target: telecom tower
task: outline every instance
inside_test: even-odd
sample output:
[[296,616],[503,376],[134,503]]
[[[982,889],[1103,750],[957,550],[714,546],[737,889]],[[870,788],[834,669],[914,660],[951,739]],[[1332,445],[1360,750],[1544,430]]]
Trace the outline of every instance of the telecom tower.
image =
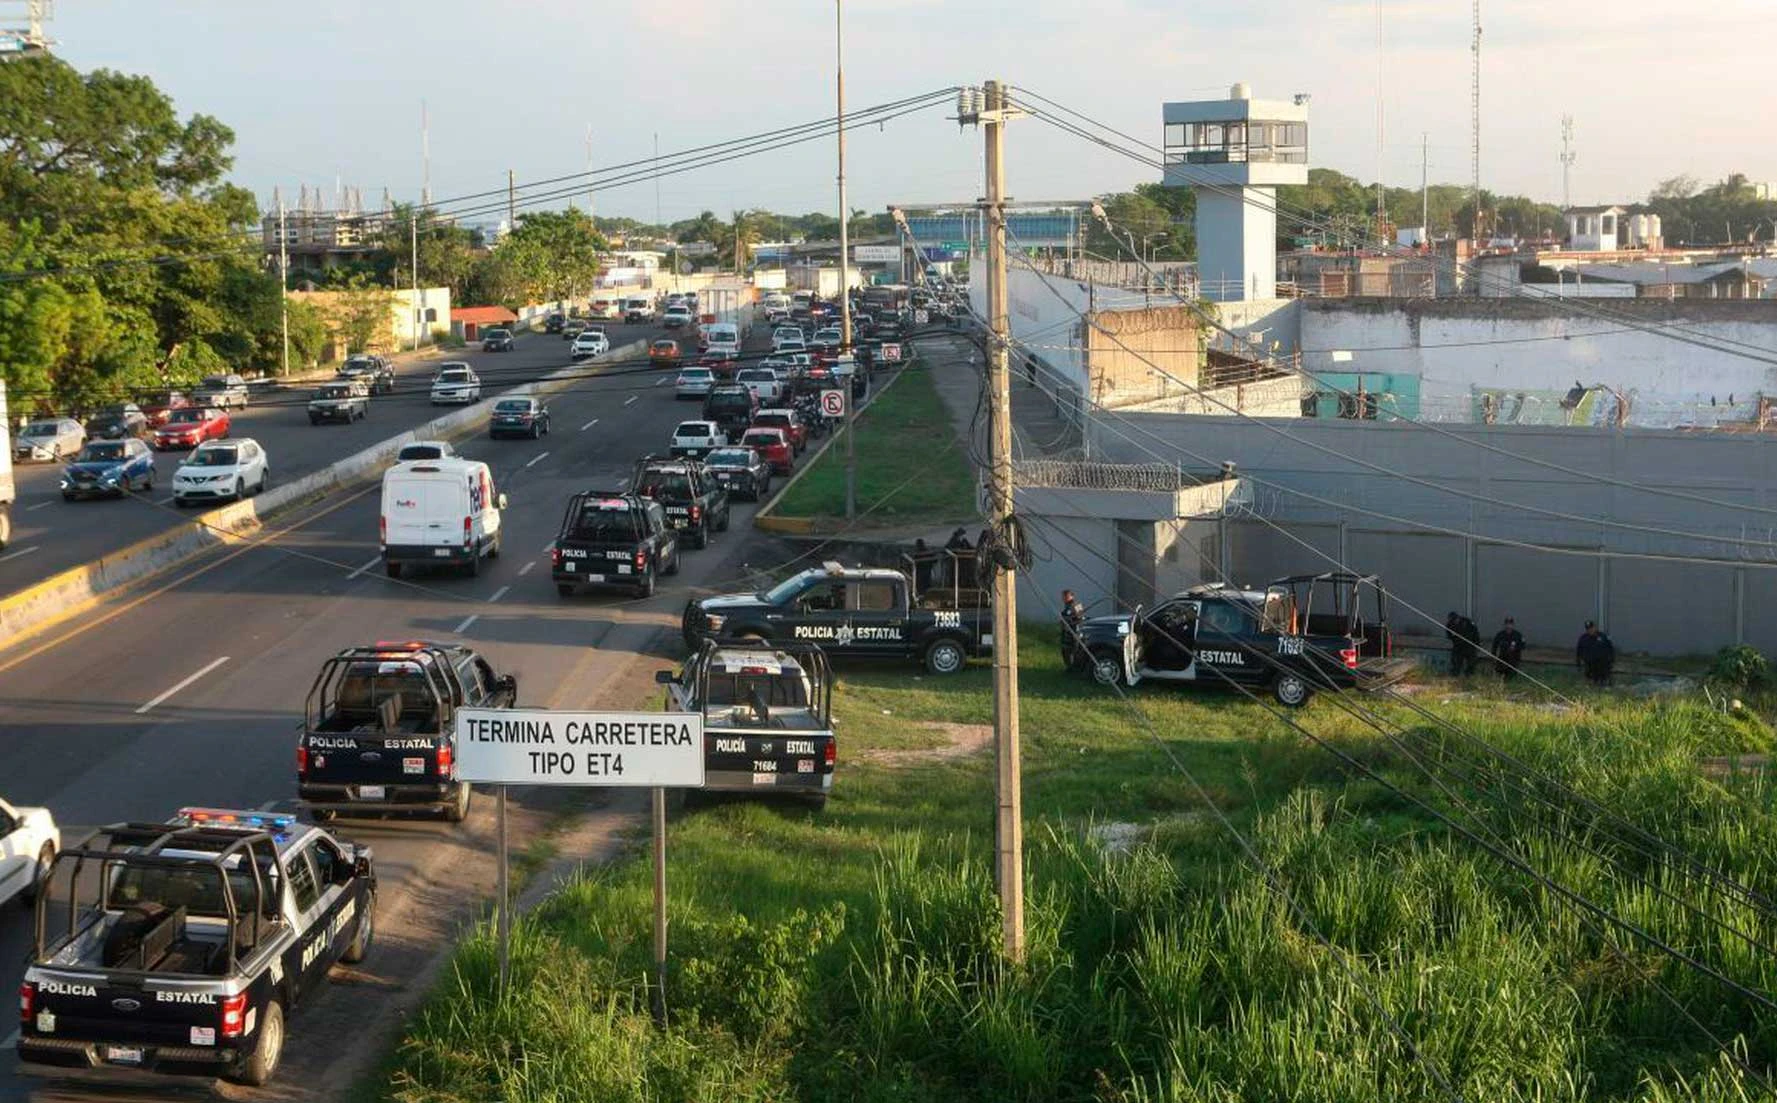
[[1562,136],[1562,151],[1559,157],[1563,167],[1563,212],[1571,208],[1570,185],[1570,169],[1577,159],[1577,151],[1573,149],[1573,140],[1574,134],[1573,119],[1572,115],[1564,115],[1561,120]]
[[4,0],[0,10],[0,61],[46,53],[54,42],[46,36],[45,25],[53,13],[51,0]]

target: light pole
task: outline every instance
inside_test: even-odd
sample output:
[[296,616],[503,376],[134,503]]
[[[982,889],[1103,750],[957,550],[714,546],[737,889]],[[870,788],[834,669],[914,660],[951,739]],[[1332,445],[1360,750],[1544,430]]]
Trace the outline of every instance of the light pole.
[[[840,356],[851,356],[852,334],[852,317],[849,293],[849,215],[845,171],[845,124],[843,58],[843,0],[835,0],[836,55],[837,179],[839,218],[839,284],[841,331]],[[850,373],[843,380],[846,413],[845,426],[846,443],[845,464],[845,517],[850,520],[856,517],[856,464],[854,392]],[[852,374],[857,371],[855,357],[852,361]]]

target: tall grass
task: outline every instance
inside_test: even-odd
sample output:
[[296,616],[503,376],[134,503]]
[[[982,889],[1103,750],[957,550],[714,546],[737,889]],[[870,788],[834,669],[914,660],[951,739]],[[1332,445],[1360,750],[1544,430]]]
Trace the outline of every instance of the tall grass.
[[[1059,674],[1040,636],[1025,658],[1028,956],[1020,967],[1003,960],[992,862],[991,775],[986,760],[897,767],[845,765],[828,814],[728,804],[673,824],[671,1028],[655,1032],[647,1016],[647,866],[629,862],[570,886],[519,927],[510,997],[494,998],[490,945],[477,936],[409,1032],[388,1098],[400,1100],[730,1100],[1305,1101],[1447,1100],[1446,1082],[1471,1101],[1730,1101],[1757,1095],[1737,1063],[1770,1064],[1777,1040],[1759,1004],[1677,963],[1636,937],[1584,918],[1547,887],[1492,858],[1376,781],[1349,778],[1320,753],[1262,726],[1263,714],[1239,701],[1142,693],[1139,703],[1257,849],[1271,879],[1246,860],[1117,705]],[[1440,769],[1468,763],[1452,802],[1400,750],[1330,710],[1309,709],[1305,721],[1394,784],[1503,841],[1531,867],[1757,992],[1777,989],[1772,958],[1720,929],[1729,922],[1769,945],[1777,932],[1746,902],[1703,891],[1687,866],[1631,846],[1613,820],[1574,802],[1551,778],[1766,893],[1777,893],[1771,787],[1760,778],[1706,776],[1697,757],[1768,745],[1768,729],[1691,703],[1608,703],[1559,714],[1537,699],[1456,701],[1456,719],[1540,772],[1537,790],[1434,729],[1411,730],[1405,744]],[[986,679],[974,672],[946,682],[850,673],[840,695],[843,751],[909,745],[920,721],[986,715]],[[1727,1058],[1685,1015],[1737,1048]]]

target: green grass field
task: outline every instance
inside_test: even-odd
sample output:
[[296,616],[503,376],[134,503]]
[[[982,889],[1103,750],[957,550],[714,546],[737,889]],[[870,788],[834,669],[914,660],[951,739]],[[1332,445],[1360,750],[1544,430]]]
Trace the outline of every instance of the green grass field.
[[[857,417],[857,507],[860,513],[871,510],[867,524],[874,527],[920,522],[939,526],[952,521],[969,521],[976,516],[973,470],[957,438],[950,415],[933,384],[928,367],[915,363]],[[805,476],[786,492],[776,512],[779,516],[844,519],[845,444],[840,437]]]
[[[1030,961],[1020,970],[1001,963],[992,868],[992,754],[979,743],[992,711],[985,668],[942,680],[884,668],[844,671],[838,693],[841,772],[826,813],[756,802],[730,802],[676,817],[670,828],[671,1028],[656,1032],[648,1017],[650,881],[645,858],[627,860],[567,888],[518,927],[513,990],[497,1000],[487,932],[472,937],[407,1034],[383,1095],[388,1100],[1346,1101],[1449,1100],[1442,1077],[1467,1101],[1740,1100],[1760,1095],[1702,1033],[1710,1030],[1762,1067],[1777,1053],[1777,1023],[1752,1001],[1621,934],[1593,931],[1547,889],[1495,860],[1380,783],[1358,778],[1244,698],[1141,687],[1130,705],[1060,669],[1052,633],[1029,632],[1021,653]],[[1770,728],[1751,715],[1726,716],[1695,700],[1592,698],[1580,709],[1489,681],[1424,685],[1416,698],[1533,767],[1766,894],[1777,892],[1776,799],[1761,775],[1717,776],[1698,769],[1699,756],[1770,749]],[[1682,869],[1624,845],[1582,804],[1551,812],[1505,770],[1468,762],[1466,745],[1395,704],[1365,699],[1406,730],[1397,744],[1320,697],[1299,715],[1304,726],[1407,792],[1504,838],[1535,867],[1756,992],[1777,990],[1777,961],[1720,929],[1727,922],[1767,947],[1777,932],[1758,909],[1702,892]],[[1303,911],[1287,907],[1175,770],[1169,752],[1191,771]],[[1437,763],[1451,793],[1428,784],[1415,761]]]

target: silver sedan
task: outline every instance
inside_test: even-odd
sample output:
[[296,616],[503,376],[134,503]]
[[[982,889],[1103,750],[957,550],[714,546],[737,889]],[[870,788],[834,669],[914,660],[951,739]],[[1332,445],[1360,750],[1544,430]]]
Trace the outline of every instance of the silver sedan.
[[53,418],[33,421],[25,426],[14,441],[13,453],[15,460],[56,462],[65,457],[77,454],[85,443],[86,433],[79,421],[68,418]]

